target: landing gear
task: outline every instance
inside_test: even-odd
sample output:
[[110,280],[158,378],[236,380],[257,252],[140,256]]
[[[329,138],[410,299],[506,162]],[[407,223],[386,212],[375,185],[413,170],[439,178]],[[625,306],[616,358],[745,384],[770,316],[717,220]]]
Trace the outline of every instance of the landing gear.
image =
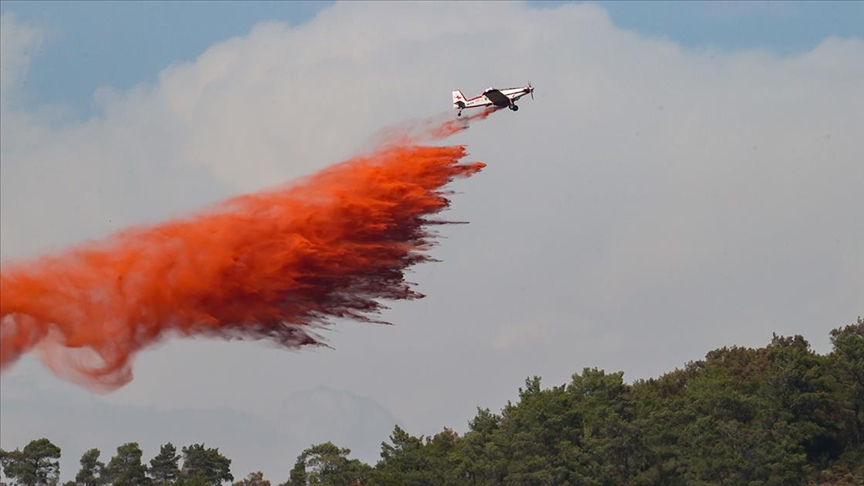
[[513,112],[518,111],[519,107],[517,105],[513,104],[509,105],[509,107]]
[[461,109],[457,114],[457,116],[461,117]]

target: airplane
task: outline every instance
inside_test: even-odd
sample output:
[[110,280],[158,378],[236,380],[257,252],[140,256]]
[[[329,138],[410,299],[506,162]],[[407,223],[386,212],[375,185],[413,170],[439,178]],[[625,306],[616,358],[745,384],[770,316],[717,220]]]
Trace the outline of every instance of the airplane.
[[500,108],[508,107],[513,111],[518,111],[518,106],[514,103],[522,97],[530,93],[532,100],[534,99],[533,94],[534,89],[529,82],[527,87],[499,89],[490,87],[483,91],[483,93],[468,100],[460,90],[456,90],[452,92],[453,108],[459,110],[456,116],[461,116],[462,109],[471,108],[494,106]]

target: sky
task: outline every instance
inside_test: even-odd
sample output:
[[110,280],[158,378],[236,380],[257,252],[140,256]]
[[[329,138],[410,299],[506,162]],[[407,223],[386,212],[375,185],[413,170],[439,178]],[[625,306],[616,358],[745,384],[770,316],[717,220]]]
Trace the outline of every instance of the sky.
[[341,323],[325,334],[334,349],[290,352],[255,343],[192,339],[168,341],[137,355],[134,381],[110,394],[96,394],[56,377],[31,355],[3,373],[0,383],[0,448],[13,449],[44,435],[62,447],[61,476],[70,479],[84,450],[99,446],[106,462],[121,443],[136,440],[151,458],[161,444],[205,441],[232,458],[235,479],[255,470],[283,482],[301,449],[330,439],[371,464],[396,422],[413,434],[433,434],[448,426],[462,433],[479,406],[499,411],[529,376],[540,375],[547,386],[562,384],[585,366],[625,372],[625,380],[658,376],[721,346],[764,346],[773,334],[803,334],[820,353],[829,351],[828,331],[864,315],[864,33],[864,2],[497,3],[492,17],[489,3],[301,2],[3,2],[0,66],[0,257],[29,258],[138,224],[179,216],[232,195],[264,189],[353,156],[381,127],[450,110],[449,90],[475,93],[488,86],[535,85],[535,100],[522,100],[519,113],[502,112],[447,141],[466,144],[472,158],[489,164],[481,174],[456,184],[450,218],[471,224],[446,228],[433,256],[442,261],[418,267],[410,276],[427,298],[394,305],[384,316],[394,327]]

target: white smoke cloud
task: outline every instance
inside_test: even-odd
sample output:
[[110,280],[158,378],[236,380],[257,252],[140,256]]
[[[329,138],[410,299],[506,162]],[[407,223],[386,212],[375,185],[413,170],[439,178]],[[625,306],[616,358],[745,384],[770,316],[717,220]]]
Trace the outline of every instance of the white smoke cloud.
[[7,102],[7,97],[15,95],[14,90],[20,87],[29,70],[30,62],[34,54],[41,46],[44,40],[44,31],[21,22],[17,18],[12,12],[0,16],[0,60],[0,97],[4,106]]

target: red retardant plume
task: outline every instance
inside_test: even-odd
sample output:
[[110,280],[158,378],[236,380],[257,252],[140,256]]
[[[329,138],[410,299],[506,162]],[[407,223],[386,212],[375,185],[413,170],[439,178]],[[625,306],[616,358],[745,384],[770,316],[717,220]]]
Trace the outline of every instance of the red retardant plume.
[[[442,188],[456,178],[472,176],[486,164],[459,162],[467,155],[464,146],[420,146],[407,136],[391,142],[371,154],[335,165],[286,188],[237,197],[189,218],[124,230],[97,244],[88,244],[26,263],[4,264],[0,276],[0,366],[4,371],[24,354],[35,350],[57,374],[100,390],[116,389],[132,380],[131,360],[137,351],[171,335],[217,337],[227,339],[263,339],[291,348],[324,343],[313,329],[326,326],[333,317],[380,323],[369,316],[384,308],[376,299],[404,300],[421,297],[403,277],[407,267],[429,260],[423,253],[433,243],[429,225],[446,223],[427,218],[445,209],[450,202]],[[446,121],[422,128],[424,137],[439,139],[467,127],[460,122]],[[473,119],[488,117],[492,110],[474,114]]]

